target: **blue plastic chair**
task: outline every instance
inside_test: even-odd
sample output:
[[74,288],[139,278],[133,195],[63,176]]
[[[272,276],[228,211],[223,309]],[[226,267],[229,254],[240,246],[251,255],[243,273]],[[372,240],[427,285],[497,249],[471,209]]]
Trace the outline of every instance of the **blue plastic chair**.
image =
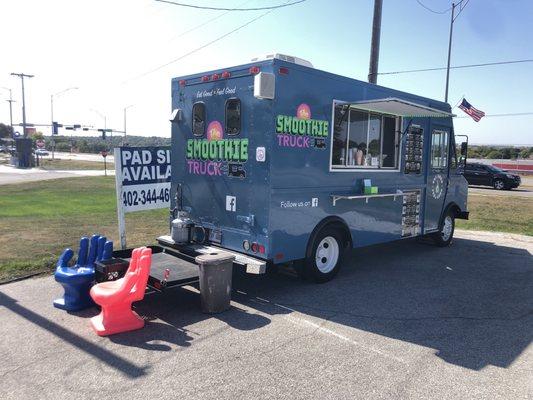
[[113,249],[113,241],[107,241],[105,236],[93,235],[90,240],[86,237],[81,238],[77,262],[73,267],[69,267],[68,265],[74,254],[73,250],[69,248],[65,249],[59,258],[54,276],[56,281],[61,284],[64,290],[64,294],[62,298],[56,299],[53,303],[55,307],[69,311],[77,311],[95,305],[89,293],[95,281],[95,261],[107,260],[112,257]]

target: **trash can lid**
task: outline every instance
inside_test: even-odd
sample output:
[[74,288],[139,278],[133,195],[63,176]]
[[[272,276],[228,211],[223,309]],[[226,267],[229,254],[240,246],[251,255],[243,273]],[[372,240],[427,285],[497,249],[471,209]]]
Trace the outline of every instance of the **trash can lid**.
[[203,254],[195,258],[195,261],[199,264],[219,265],[235,259],[235,256],[229,253],[221,251],[217,253]]

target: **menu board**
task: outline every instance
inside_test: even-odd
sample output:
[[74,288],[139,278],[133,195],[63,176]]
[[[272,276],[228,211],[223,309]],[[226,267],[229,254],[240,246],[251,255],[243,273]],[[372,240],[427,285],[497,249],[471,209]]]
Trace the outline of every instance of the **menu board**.
[[402,237],[406,237],[415,236],[419,235],[421,231],[420,226],[420,208],[421,190],[413,190],[407,192],[403,195],[402,218]]
[[407,134],[406,141],[405,162],[404,169],[404,173],[409,174],[409,173],[420,174],[422,171],[423,141],[423,128],[416,126],[410,126]]

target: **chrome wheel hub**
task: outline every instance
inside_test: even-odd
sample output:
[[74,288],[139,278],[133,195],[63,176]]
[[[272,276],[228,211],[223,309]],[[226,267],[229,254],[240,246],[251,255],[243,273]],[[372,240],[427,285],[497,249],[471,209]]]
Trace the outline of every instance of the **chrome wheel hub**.
[[316,265],[320,272],[324,273],[328,273],[332,271],[337,263],[339,258],[340,250],[338,242],[332,236],[327,236],[321,240],[316,250],[315,259]]
[[450,238],[452,234],[453,222],[451,217],[450,216],[446,216],[444,220],[443,227],[442,226],[441,234],[443,241],[448,241]]

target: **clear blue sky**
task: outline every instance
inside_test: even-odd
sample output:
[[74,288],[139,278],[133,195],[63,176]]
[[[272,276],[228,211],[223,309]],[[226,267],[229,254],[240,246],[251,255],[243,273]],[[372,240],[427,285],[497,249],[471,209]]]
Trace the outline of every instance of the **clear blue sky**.
[[[135,105],[128,111],[128,131],[132,134],[169,136],[170,80],[174,76],[246,62],[256,55],[275,51],[308,59],[318,68],[359,79],[367,80],[373,5],[373,0],[308,0],[301,4],[277,10],[211,46],[142,78],[124,81],[165,63],[203,45],[260,15],[260,11],[227,13],[183,8],[147,0],[81,1],[58,0],[52,3],[33,0],[0,3],[0,13],[4,16],[0,31],[4,55],[0,64],[0,86],[13,87],[15,100],[20,100],[20,84],[9,72],[25,72],[37,75],[28,84],[28,112],[30,121],[50,123],[50,95],[72,85],[80,88],[57,99],[55,113],[59,122],[102,125],[102,119],[91,108],[107,116],[107,126],[122,130],[122,108],[131,104]],[[471,0],[455,23],[452,65],[533,58],[533,0]],[[426,10],[414,0],[384,0],[379,70],[380,72],[446,66],[450,14],[437,15]],[[533,63],[524,64],[452,70],[449,101],[454,106],[464,95],[473,105],[489,114],[532,112]],[[477,124],[468,118],[455,119],[456,132],[469,134],[474,143],[533,144],[532,116],[486,118]],[[445,71],[379,76],[378,84],[442,100],[444,96]],[[198,1],[180,0],[184,2],[214,6],[253,7],[284,3],[284,0],[204,0]],[[441,11],[450,8],[451,0],[420,0],[429,7]],[[7,102],[0,109],[0,121],[8,121]],[[15,104],[15,121],[20,121],[20,102]],[[177,37],[200,23],[202,28]],[[465,115],[459,110],[454,109],[459,116]]]

